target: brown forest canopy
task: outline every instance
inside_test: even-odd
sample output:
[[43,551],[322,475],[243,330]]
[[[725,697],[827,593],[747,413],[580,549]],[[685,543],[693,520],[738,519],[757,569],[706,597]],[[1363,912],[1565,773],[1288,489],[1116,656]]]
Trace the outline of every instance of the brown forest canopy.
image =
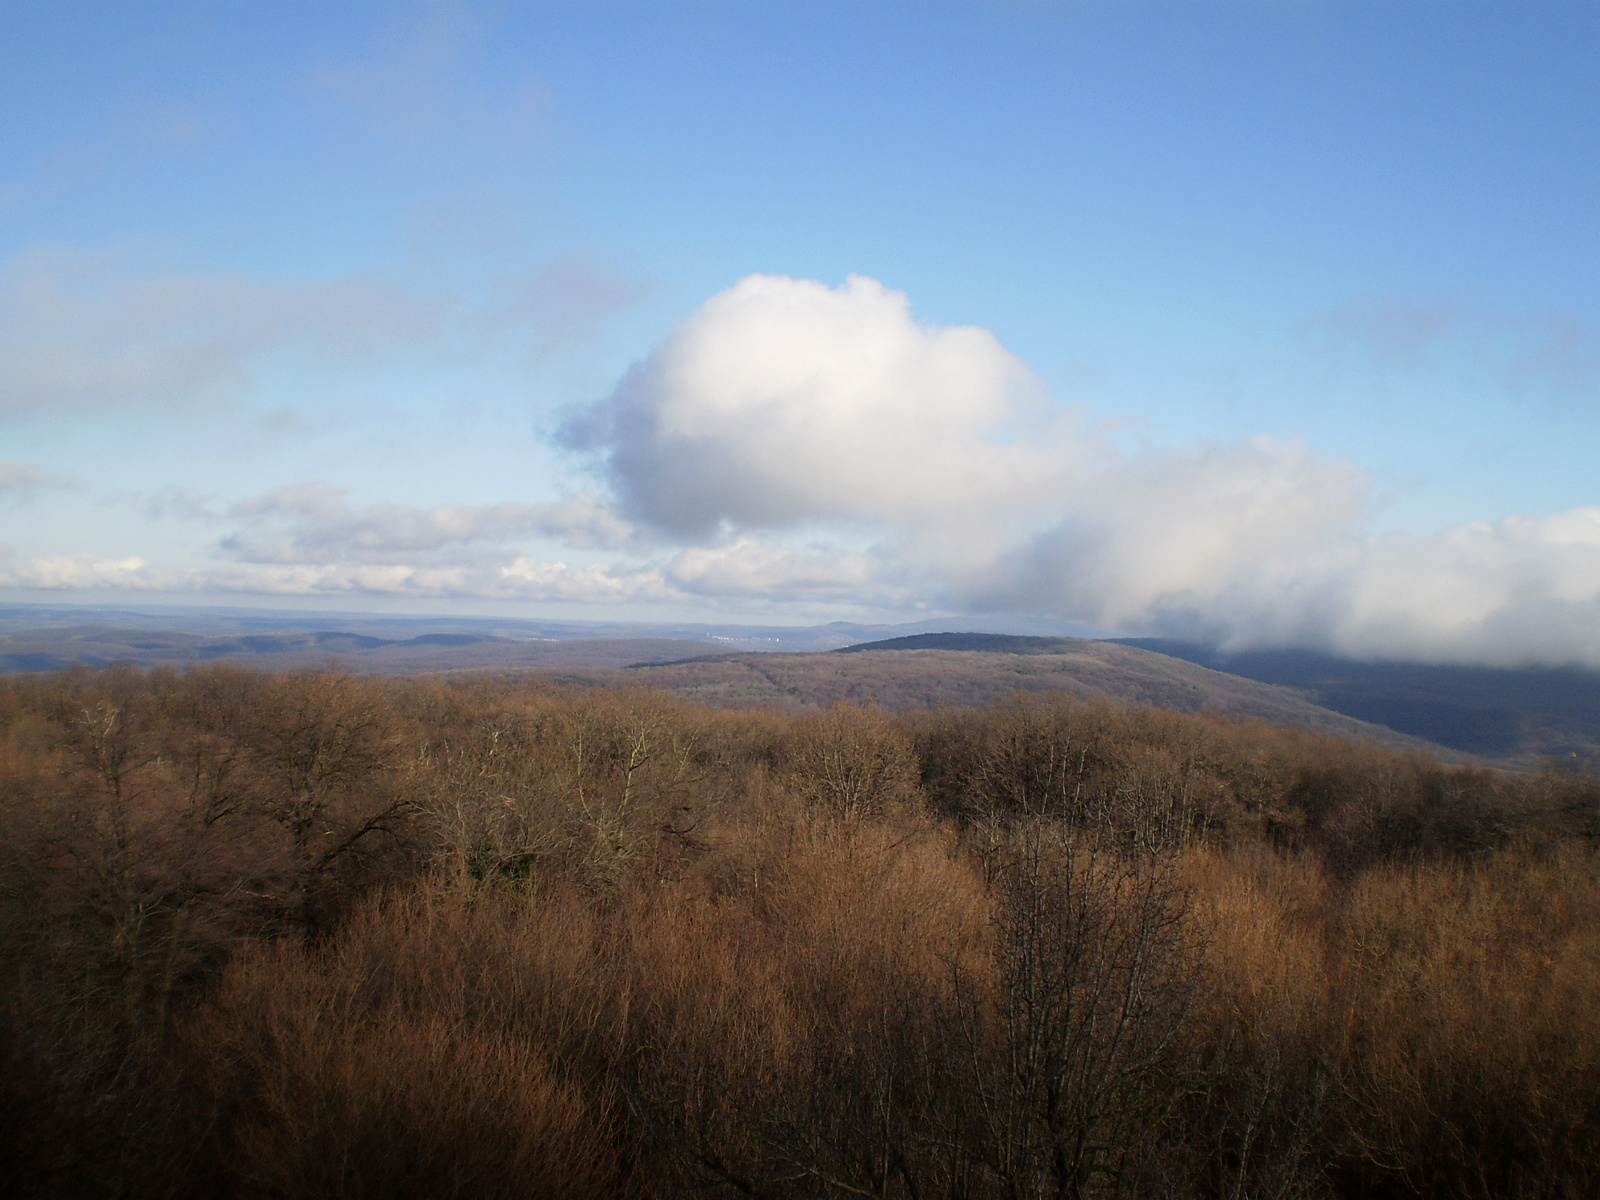
[[1600,1185],[1600,867],[1595,854],[1600,783],[1577,774],[1487,772],[1309,732],[1024,693],[981,710],[710,710],[658,693],[476,678],[378,679],[217,669],[17,676],[0,682],[0,1165],[13,1195],[310,1196],[1586,1196]]

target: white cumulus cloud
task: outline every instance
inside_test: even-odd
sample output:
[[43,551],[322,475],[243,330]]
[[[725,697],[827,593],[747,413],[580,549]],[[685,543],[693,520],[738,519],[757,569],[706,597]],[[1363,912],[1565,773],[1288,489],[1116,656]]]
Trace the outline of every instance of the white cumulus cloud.
[[[603,400],[569,422],[564,440],[593,454],[629,519],[691,543],[667,571],[684,590],[734,595],[918,596],[951,608],[1051,614],[1119,629],[1207,637],[1229,645],[1311,645],[1359,655],[1486,663],[1582,663],[1600,667],[1600,508],[1373,538],[1369,479],[1352,463],[1318,457],[1302,444],[1263,438],[1173,452],[1120,455],[1047,399],[1027,369],[985,329],[931,327],[914,320],[907,297],[859,276],[838,287],[782,277],[752,276],[712,298]],[[798,553],[784,545],[786,531],[828,529],[877,542],[871,553]]]
[[664,346],[627,376],[610,398],[568,425],[568,444],[602,451],[609,479],[630,516],[680,534],[705,533],[725,520],[748,527],[780,527],[821,518],[902,523],[963,522],[974,505],[987,517],[1019,513],[1060,488],[1076,467],[1080,443],[1070,419],[1051,411],[1035,378],[988,331],[973,327],[937,328],[920,325],[911,317],[907,296],[856,276],[839,288],[781,277],[751,276],[707,302]]
[[[985,329],[919,323],[906,296],[860,276],[840,284],[753,275],[710,299],[605,398],[569,420],[563,441],[592,455],[603,486],[548,503],[354,504],[343,490],[316,481],[277,489],[205,515],[234,523],[205,566],[166,569],[139,558],[57,554],[9,564],[0,585],[14,587],[453,597],[560,603],[863,607],[1042,614],[1120,631],[1202,637],[1230,647],[1305,645],[1357,656],[1505,665],[1600,664],[1600,506],[1376,536],[1370,481],[1358,467],[1293,441],[1263,438],[1163,452],[1120,453],[1072,411],[1055,406],[1030,371]],[[103,324],[111,335],[78,364],[52,366],[37,329],[62,329],[35,313],[34,333],[0,330],[0,412],[56,399],[79,406],[139,387],[142,346],[163,359],[150,378],[233,370],[200,321],[190,341],[172,340],[167,317],[145,327],[137,300],[172,313],[207,306],[209,290],[129,293],[76,328],[86,340]],[[1384,355],[1424,354],[1435,318],[1383,312],[1355,322]],[[280,311],[253,301],[222,312],[218,345]],[[44,479],[35,467],[0,461],[0,497],[21,495]],[[22,360],[42,362],[33,384],[15,391]]]

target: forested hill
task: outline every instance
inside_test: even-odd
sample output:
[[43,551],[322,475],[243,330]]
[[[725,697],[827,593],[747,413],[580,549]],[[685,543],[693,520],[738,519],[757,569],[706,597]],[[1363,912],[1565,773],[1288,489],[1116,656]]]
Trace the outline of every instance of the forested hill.
[[1102,641],[971,634],[929,634],[848,648],[845,652],[797,654],[748,653],[705,656],[674,663],[638,663],[626,669],[580,668],[552,673],[571,682],[608,685],[633,684],[662,689],[699,703],[721,706],[824,707],[837,702],[873,702],[895,711],[914,707],[981,706],[1019,691],[1059,692],[1186,712],[1209,712],[1420,750],[1452,762],[1464,760],[1460,753],[1319,707],[1300,691],[1250,680],[1142,649]]
[[[1569,668],[1486,668],[1395,662],[1366,662],[1301,650],[1223,652],[1200,644],[1158,638],[1094,640],[950,632],[919,634],[852,645],[836,653],[876,653],[882,651],[959,651],[1008,657],[1094,654],[1090,647],[1124,647],[1297,693],[1314,707],[1464,754],[1528,767],[1557,759],[1585,771],[1600,766],[1600,672]],[[1275,716],[1266,718],[1300,725],[1304,718]]]
[[1225,655],[1204,646],[1157,639],[1102,640],[937,630],[839,645],[840,641],[892,630],[834,626],[800,629],[535,624],[511,621],[329,617],[201,612],[156,616],[104,611],[93,624],[71,610],[0,613],[0,673],[46,671],[76,665],[192,666],[215,661],[294,670],[334,666],[359,673],[408,674],[454,671],[542,671],[585,682],[658,686],[709,704],[822,707],[839,700],[875,701],[888,707],[983,704],[1017,690],[1059,690],[1184,711],[1211,711],[1422,749],[1444,756],[1535,768],[1557,759],[1585,772],[1600,766],[1600,672],[1565,669],[1497,669],[1358,662],[1302,651],[1257,651]]
[[1070,648],[1095,644],[1089,639],[962,632],[935,632],[917,634],[862,643],[840,648],[834,653],[857,653],[884,650],[950,650],[1018,654],[1035,654],[1061,652]]

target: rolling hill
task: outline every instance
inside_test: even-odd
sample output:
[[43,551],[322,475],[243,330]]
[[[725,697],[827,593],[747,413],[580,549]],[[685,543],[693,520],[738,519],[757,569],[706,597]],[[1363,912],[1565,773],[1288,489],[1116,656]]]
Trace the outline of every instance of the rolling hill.
[[671,661],[705,651],[703,642],[664,638],[586,639],[564,638],[509,638],[485,634],[449,632],[425,633],[406,638],[389,638],[338,630],[297,630],[205,635],[168,630],[151,631],[92,625],[0,634],[0,671],[48,671],[79,664],[91,668],[126,662],[145,667],[228,662],[269,670],[325,667],[335,663],[353,671],[394,674],[455,670],[623,665],[641,661]]
[[717,706],[819,707],[839,701],[874,702],[893,709],[916,706],[983,705],[1022,690],[1057,691],[1187,712],[1213,712],[1238,719],[1254,719],[1424,751],[1451,761],[1466,761],[1468,755],[1318,706],[1302,692],[1225,673],[1148,650],[1103,641],[974,634],[926,634],[846,647],[829,653],[711,655],[670,663],[638,663],[626,668],[583,668],[552,671],[553,676],[571,682],[615,686],[629,684],[663,689],[700,703]]
[[1474,759],[1531,768],[1555,759],[1585,771],[1600,764],[1600,672],[1565,669],[1497,669],[1357,662],[1299,650],[1224,654],[1203,646],[1153,639],[1102,640],[963,631],[923,631],[873,639],[895,629],[838,623],[799,629],[376,616],[200,610],[160,613],[37,608],[0,611],[0,673],[128,663],[144,667],[228,662],[269,670],[339,666],[361,673],[403,674],[448,671],[539,671],[573,682],[661,687],[701,702],[719,705],[818,706],[838,700],[875,701],[889,707],[985,703],[1020,689],[1068,691],[1185,711],[1210,711],[1420,748],[1454,760]]

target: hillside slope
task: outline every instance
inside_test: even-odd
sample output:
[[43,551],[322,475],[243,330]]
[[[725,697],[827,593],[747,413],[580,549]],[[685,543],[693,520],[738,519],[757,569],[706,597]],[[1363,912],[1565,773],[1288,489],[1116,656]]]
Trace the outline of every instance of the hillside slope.
[[1359,661],[1299,650],[1251,651],[1224,655],[1200,645],[1153,639],[1127,640],[1119,644],[1155,652],[1261,682],[1299,689],[1323,707],[1472,754],[1531,766],[1551,758],[1590,768],[1600,763],[1600,672],[1570,668],[1493,668]]
[[891,709],[919,706],[985,705],[1019,690],[1056,690],[1187,712],[1213,712],[1239,719],[1254,719],[1424,751],[1454,762],[1468,759],[1458,752],[1320,707],[1298,690],[1246,679],[1154,652],[1109,642],[1073,639],[931,634],[851,647],[829,653],[714,655],[672,663],[640,663],[626,669],[584,668],[552,672],[562,680],[613,686],[631,684],[667,690],[699,703],[717,706],[823,707],[839,701],[875,702]]
[[[840,700],[875,701],[889,707],[984,704],[1020,689],[1055,689],[1184,711],[1212,711],[1411,747],[1463,762],[1470,756],[1526,766],[1558,752],[1600,753],[1600,680],[1551,672],[1464,672],[1447,669],[1310,661],[1315,656],[1242,656],[1221,660],[1199,647],[967,632],[920,633],[841,647],[831,639],[872,630],[831,626],[790,632],[685,626],[641,628],[432,619],[342,619],[343,629],[317,624],[329,617],[196,612],[158,616],[107,612],[103,621],[73,621],[74,613],[0,612],[0,672],[54,670],[73,665],[187,666],[221,662],[270,670],[339,667],[358,673],[405,674],[463,671],[543,672],[576,682],[657,686],[709,704],[818,707]],[[744,651],[707,656],[708,644],[785,645],[798,653]]]

